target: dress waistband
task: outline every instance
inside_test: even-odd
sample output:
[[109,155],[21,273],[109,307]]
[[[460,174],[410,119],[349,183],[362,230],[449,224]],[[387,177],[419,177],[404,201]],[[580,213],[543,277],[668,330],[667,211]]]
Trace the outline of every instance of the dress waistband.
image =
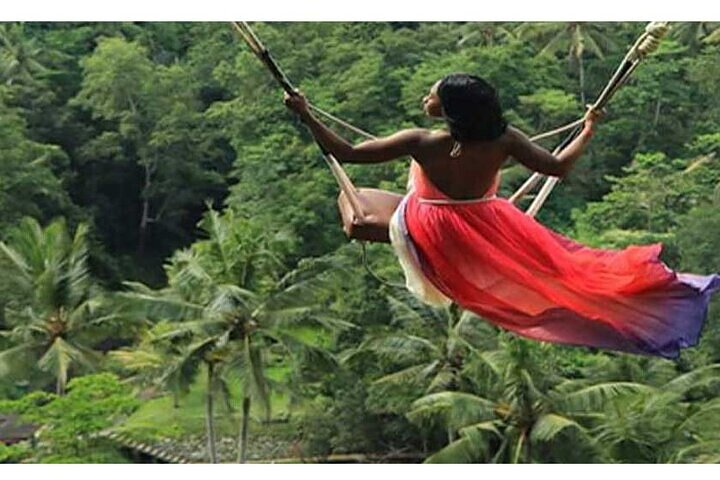
[[457,205],[479,203],[498,199],[499,197],[496,195],[492,195],[473,199],[433,199],[418,197],[418,201],[423,204],[446,205]]

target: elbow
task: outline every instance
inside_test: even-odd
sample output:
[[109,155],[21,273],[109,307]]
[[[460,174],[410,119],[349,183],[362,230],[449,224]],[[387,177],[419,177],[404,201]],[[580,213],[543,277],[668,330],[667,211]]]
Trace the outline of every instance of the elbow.
[[363,163],[363,159],[361,154],[358,150],[351,146],[346,149],[344,149],[336,154],[336,158],[342,163]]
[[570,157],[566,157],[561,154],[561,155],[554,157],[554,161],[551,163],[548,174],[559,178],[563,178],[567,176],[572,168],[574,163],[573,159]]
[[554,167],[554,172],[550,175],[560,178],[565,178],[569,173],[571,169],[571,165],[567,162],[559,161]]
[[568,169],[563,162],[559,161],[552,162],[546,163],[538,167],[533,169],[537,172],[544,175],[562,178],[566,176],[568,172]]

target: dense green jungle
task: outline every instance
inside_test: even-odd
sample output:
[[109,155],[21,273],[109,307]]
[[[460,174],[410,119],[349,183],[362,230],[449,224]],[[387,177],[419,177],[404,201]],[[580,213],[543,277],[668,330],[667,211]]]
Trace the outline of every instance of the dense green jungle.
[[[337,209],[337,187],[306,127],[284,106],[279,86],[227,23],[0,23],[0,463],[269,462],[588,463],[720,463],[720,303],[713,301],[700,344],[673,360],[528,341],[458,308],[434,309],[417,302],[407,291],[382,284],[363,267],[360,245],[345,238]],[[314,104],[374,134],[385,135],[406,127],[444,128],[424,115],[419,102],[433,83],[449,72],[477,73],[497,87],[507,120],[530,136],[580,118],[646,25],[642,23],[345,23],[273,22],[251,24],[287,74]],[[662,259],[673,269],[701,274],[720,272],[720,23],[674,23],[657,51],[647,58],[612,100],[585,154],[553,193],[537,220],[584,245],[607,248],[662,242]],[[405,191],[409,160],[374,165],[347,166],[355,185]],[[402,271],[389,245],[368,245],[368,263],[380,277],[402,284]],[[501,196],[510,196],[532,172],[510,161],[502,172]],[[352,132],[336,127],[348,140],[360,141]],[[551,149],[558,138],[541,142]]]

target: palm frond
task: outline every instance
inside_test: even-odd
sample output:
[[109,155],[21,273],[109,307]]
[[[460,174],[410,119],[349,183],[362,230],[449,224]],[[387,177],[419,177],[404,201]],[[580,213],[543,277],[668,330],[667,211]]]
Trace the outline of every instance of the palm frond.
[[17,282],[21,283],[21,287],[24,291],[28,291],[32,288],[33,282],[32,277],[30,274],[31,269],[23,256],[14,249],[3,242],[0,242],[0,252],[5,258],[9,260],[12,266],[14,266],[14,271],[12,277]]
[[591,411],[600,409],[610,400],[620,396],[641,393],[645,393],[654,392],[653,388],[646,385],[629,382],[607,382],[582,388],[571,393],[567,393],[560,403],[564,411],[581,412]]
[[163,331],[152,334],[152,342],[160,342],[182,338],[189,338],[195,335],[201,338],[206,335],[220,335],[225,329],[227,325],[227,321],[222,318],[210,319],[202,318],[197,320],[169,323],[170,328]]
[[219,392],[228,413],[233,413],[235,410],[232,404],[232,393],[228,379],[221,375],[218,375],[215,379],[215,387]]
[[442,392],[428,395],[417,400],[412,404],[412,409],[407,415],[410,420],[416,423],[439,417],[445,420],[446,426],[457,429],[485,421],[494,417],[495,403],[487,399],[467,393],[459,392]]
[[400,363],[415,362],[413,363],[424,362],[437,356],[441,353],[437,346],[426,339],[411,335],[391,335],[393,336],[372,337],[364,342],[360,347],[373,352],[383,359],[391,362]]
[[311,316],[312,321],[331,331],[340,331],[361,328],[354,324],[336,317],[330,314],[326,314],[319,312],[313,312]]
[[672,458],[672,463],[720,463],[720,440],[711,440],[698,442],[688,447],[682,448],[675,453]]
[[482,452],[487,446],[483,443],[478,445],[477,440],[473,437],[462,437],[426,458],[423,463],[446,464],[476,463],[482,459]]
[[[170,291],[148,291],[147,287],[133,292],[122,292],[117,295],[126,301],[125,306],[133,312],[147,318],[151,318],[156,317],[169,320],[183,320],[189,317],[198,317],[202,315],[205,310],[205,306],[201,304],[192,302],[178,296],[177,293]],[[133,286],[138,284],[126,283]]]
[[39,345],[24,343],[6,349],[0,352],[0,377],[10,376],[12,372],[14,372],[18,365],[26,365],[33,353],[39,349]]
[[256,348],[253,344],[249,336],[247,336],[244,341],[243,353],[244,361],[244,367],[242,371],[242,375],[245,395],[249,396],[261,404],[268,419],[271,413],[270,404],[269,383],[266,377],[260,349]]
[[511,364],[509,353],[506,349],[495,350],[495,351],[484,352],[477,358],[483,363],[497,376],[502,376],[507,366]]
[[432,363],[426,364],[415,365],[383,376],[374,381],[375,384],[387,383],[394,384],[424,384],[428,379],[437,369],[439,365],[439,361],[433,361]]
[[566,31],[560,31],[549,40],[545,45],[538,53],[538,56],[551,56],[555,54],[558,50],[564,49],[568,41],[566,38]]
[[451,389],[452,386],[457,378],[457,374],[447,367],[445,366],[439,370],[432,379],[426,390],[428,393],[437,392],[443,391]]
[[419,303],[412,297],[403,293],[399,293],[394,296],[389,295],[386,297],[390,306],[393,316],[393,320],[401,325],[414,323],[419,324],[444,325],[444,319],[441,317],[442,313],[442,309],[428,307]]
[[676,395],[683,395],[688,391],[693,388],[714,383],[720,381],[720,375],[717,374],[720,372],[720,364],[713,364],[698,368],[687,373],[679,376],[668,382],[661,388],[662,391],[672,393]]
[[166,383],[172,378],[186,378],[188,381],[196,375],[200,365],[205,359],[206,354],[210,352],[215,346],[217,342],[217,337],[210,336],[193,343],[184,348],[165,365],[167,365],[159,379],[160,383]]
[[552,413],[548,413],[541,416],[533,426],[530,435],[531,440],[534,441],[547,442],[552,440],[562,431],[569,428],[574,428],[582,432],[586,431],[581,425],[574,421],[566,417]]
[[221,313],[236,312],[239,310],[243,311],[246,315],[250,315],[257,302],[257,295],[253,292],[234,285],[226,284],[215,286],[213,296],[203,309],[210,315]]
[[720,43],[720,27],[716,27],[716,28],[705,36],[702,40],[703,43],[713,44],[716,43]]
[[323,368],[332,369],[338,365],[338,361],[333,354],[324,348],[315,345],[301,336],[295,335],[294,332],[286,331],[270,332],[263,330],[260,335],[266,336],[277,342],[295,359],[303,364],[312,365],[318,368]]
[[92,367],[92,362],[88,357],[87,352],[84,352],[60,337],[56,337],[50,346],[38,362],[38,367],[45,372],[52,373],[59,384],[63,389],[67,382],[69,369],[75,363],[83,365],[87,367]]
[[589,51],[593,53],[597,57],[601,59],[606,58],[603,49],[599,46],[597,42],[593,37],[593,36],[588,34],[584,36],[584,40]]
[[126,349],[113,351],[108,354],[109,358],[117,360],[126,368],[133,371],[146,370],[152,370],[162,367],[166,360],[162,355],[157,352],[136,349],[132,350]]

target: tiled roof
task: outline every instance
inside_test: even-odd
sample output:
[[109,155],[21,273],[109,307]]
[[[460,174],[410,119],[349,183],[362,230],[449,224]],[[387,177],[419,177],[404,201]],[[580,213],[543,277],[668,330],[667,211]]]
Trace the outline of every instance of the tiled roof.
[[32,438],[38,427],[34,425],[25,423],[26,424],[21,423],[19,416],[15,414],[0,414],[0,442],[9,444]]

